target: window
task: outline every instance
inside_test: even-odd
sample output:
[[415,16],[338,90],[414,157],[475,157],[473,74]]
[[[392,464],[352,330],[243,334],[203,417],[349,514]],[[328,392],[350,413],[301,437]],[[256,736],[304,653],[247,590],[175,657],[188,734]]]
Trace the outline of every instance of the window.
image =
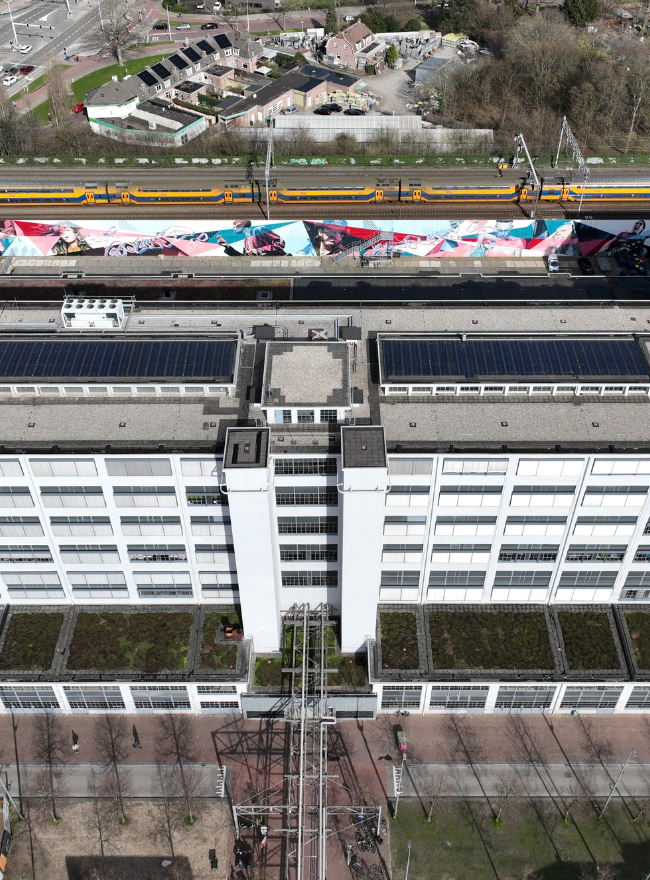
[[624,708],[627,710],[650,710],[650,687],[634,687],[630,695]]
[[489,693],[489,687],[474,685],[461,686],[457,685],[432,685],[428,709],[452,711],[467,711],[473,709],[484,709]]
[[19,537],[42,537],[44,533],[40,520],[36,517],[0,517],[0,537],[4,538]]
[[230,544],[197,544],[195,548],[195,557],[197,562],[202,563],[212,563],[216,564],[229,562],[229,554],[234,554],[234,545]]
[[76,517],[50,517],[50,523],[53,534],[58,537],[104,536],[112,536],[113,532],[112,525],[109,517],[86,517],[82,516]]
[[338,534],[338,517],[278,517],[278,530],[279,534]]
[[518,710],[532,712],[536,711],[540,712],[551,707],[556,691],[556,687],[539,686],[511,687],[503,686],[499,688],[494,709],[508,711]]
[[171,462],[167,459],[150,459],[138,457],[134,459],[106,459],[106,465],[108,476],[114,476],[143,477],[168,476],[172,474]]
[[173,536],[182,535],[182,529],[180,517],[148,516],[120,517],[122,534],[126,536],[153,536],[160,535]]
[[338,573],[327,571],[284,571],[281,576],[282,578],[282,586],[287,587],[306,586],[310,587],[317,586],[338,586]]
[[426,516],[387,516],[384,520],[384,528],[383,532],[385,536],[421,536],[425,534],[426,520]]
[[113,487],[114,501],[116,507],[173,507],[178,506],[174,487],[118,487]]
[[508,460],[488,459],[444,459],[442,474],[506,474],[508,466]]
[[[204,696],[220,696],[222,699],[200,699],[200,705],[202,709],[215,710],[231,710],[240,708],[236,687],[227,685],[223,686],[215,685],[197,685],[197,692],[200,698]],[[231,695],[230,700],[226,695]]]
[[184,476],[207,476],[209,477],[217,475],[217,470],[218,466],[215,458],[210,458],[206,459],[181,459],[181,471]]
[[415,562],[420,562],[422,557],[423,548],[423,544],[384,544],[382,552],[382,562],[392,563]]
[[637,517],[578,517],[574,530],[574,535],[578,536],[601,537],[628,537],[632,535],[636,527]]
[[200,705],[201,709],[210,710],[221,710],[225,712],[230,712],[233,710],[240,710],[240,705],[239,700],[229,700],[225,699],[219,700],[212,700],[209,699],[205,700],[200,700]]
[[338,557],[338,547],[336,544],[288,545],[280,545],[280,557],[281,561],[337,561]]
[[471,486],[441,486],[438,505],[446,507],[498,507],[501,500],[502,486]]
[[391,476],[424,476],[432,474],[433,467],[433,463],[432,459],[407,458],[389,458],[388,463],[388,471]]
[[327,487],[296,487],[294,488],[276,488],[276,505],[281,506],[301,505],[310,506],[320,505],[331,506],[338,506],[338,490]]
[[334,409],[320,409],[320,423],[338,423],[338,410]]
[[620,598],[638,600],[650,597],[650,572],[630,571],[627,576],[625,581],[623,594]]
[[125,709],[125,704],[119,686],[64,686],[64,692],[71,710],[100,710]]
[[287,424],[292,423],[292,411],[285,409],[281,411],[282,413],[282,423]]
[[594,461],[591,473],[597,475],[650,475],[650,459],[641,460],[637,459],[622,459],[618,460],[604,459]]
[[562,700],[560,709],[614,709],[622,692],[622,687],[592,686],[576,687],[567,687]]
[[546,589],[550,583],[551,575],[551,571],[523,570],[497,570],[495,574],[495,578],[493,586],[497,588],[527,588]]
[[575,486],[515,486],[510,500],[512,506],[527,507],[571,507],[575,491]]
[[613,563],[621,562],[625,556],[626,546],[606,545],[595,546],[579,545],[573,545],[568,548],[565,562],[577,563],[590,562]]
[[477,517],[460,516],[456,517],[437,517],[435,525],[435,535],[460,536],[493,536],[496,524],[496,517]]
[[191,517],[191,533],[195,536],[204,536],[231,537],[231,521],[228,517],[212,516],[196,517]]
[[584,461],[581,459],[564,460],[552,459],[520,459],[516,474],[526,476],[557,476],[570,477],[579,476],[582,472]]
[[556,545],[502,545],[498,558],[498,562],[553,562],[557,559],[559,547]]
[[203,598],[224,599],[230,601],[237,600],[239,595],[238,590],[237,574],[236,571],[227,571],[225,572],[200,572],[199,575]]
[[54,477],[97,476],[97,469],[94,459],[71,460],[69,459],[30,459],[30,465],[34,475],[40,477]]
[[130,690],[136,709],[153,710],[157,709],[168,710],[179,710],[191,708],[186,686],[167,685],[153,686],[155,685],[143,686],[131,685]]
[[315,421],[314,410],[297,410],[297,423],[312,423]]
[[386,497],[386,506],[401,507],[427,507],[429,503],[429,497],[430,487],[425,485],[420,486],[406,485],[395,485],[390,487],[389,493]]
[[156,563],[163,562],[187,562],[187,551],[184,545],[128,545],[127,549],[128,557],[130,562],[152,562]]
[[422,685],[384,685],[382,689],[382,695],[381,708],[387,710],[400,708],[401,709],[419,709],[422,695]]
[[195,487],[186,487],[186,501],[189,506],[197,506],[228,505],[227,495],[221,492],[220,486],[199,486]]
[[48,686],[37,686],[3,685],[0,689],[0,697],[6,709],[21,710],[28,710],[32,709],[40,711],[53,710],[59,710],[60,706],[52,688]]
[[59,548],[61,556],[63,562],[67,564],[109,564],[120,563],[119,553],[115,545],[81,545],[77,546],[67,545],[63,545]]
[[337,475],[337,460],[333,458],[279,458],[275,460],[275,475]]
[[648,490],[648,486],[611,486],[601,487],[593,486],[586,489],[582,502],[583,507],[643,507]]
[[650,599],[650,589],[641,590],[627,589],[623,589],[620,594],[620,601],[644,601]]
[[567,521],[566,517],[559,517],[545,516],[533,517],[507,517],[506,524],[504,530],[504,534],[508,536],[524,536],[529,535],[560,536],[564,533]]
[[0,477],[6,477],[23,476],[23,471],[18,459],[2,459],[0,462]]
[[194,597],[189,572],[177,573],[168,572],[154,573],[143,573],[135,572],[134,578],[140,598],[183,597]]
[[120,572],[65,572],[72,589],[75,598],[124,598],[128,596],[128,591],[124,574]]
[[101,487],[84,487],[80,486],[58,487],[40,487],[43,506],[47,508],[67,507],[76,508],[98,508],[106,506],[105,500]]
[[487,563],[491,549],[491,545],[485,544],[458,544],[454,545],[437,545],[433,546],[431,561],[438,564],[459,563],[476,563],[480,564]]
[[381,587],[419,587],[420,572],[417,570],[402,570],[400,571],[382,571],[381,576]]
[[430,573],[429,580],[429,588],[478,588],[482,589],[485,581],[486,573],[483,571],[459,570],[453,571],[434,571]]
[[28,487],[0,487],[0,508],[29,508],[35,506],[30,492]]
[[48,546],[18,545],[20,546],[8,546],[0,547],[0,563],[44,563],[53,561],[51,552]]
[[56,572],[39,573],[35,572],[22,572],[18,573],[0,572],[11,598],[45,599],[50,598],[63,598],[64,593],[58,576]]
[[563,588],[575,587],[578,588],[610,588],[614,585],[617,574],[616,572],[605,572],[597,570],[583,572],[577,571],[566,571],[561,574],[560,581],[558,587]]

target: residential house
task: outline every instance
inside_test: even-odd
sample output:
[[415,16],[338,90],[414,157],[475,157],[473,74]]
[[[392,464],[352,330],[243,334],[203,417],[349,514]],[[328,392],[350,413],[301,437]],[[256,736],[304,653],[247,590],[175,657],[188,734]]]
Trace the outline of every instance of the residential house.
[[370,60],[380,60],[385,50],[385,43],[376,41],[372,32],[363,22],[356,22],[328,39],[326,44],[325,59],[327,63],[354,69],[363,69]]
[[291,73],[279,79],[272,81],[254,93],[239,99],[229,98],[218,107],[220,121],[227,127],[261,124],[294,104],[300,107],[312,107],[316,97],[327,92],[326,82],[318,79],[306,77],[298,73]]

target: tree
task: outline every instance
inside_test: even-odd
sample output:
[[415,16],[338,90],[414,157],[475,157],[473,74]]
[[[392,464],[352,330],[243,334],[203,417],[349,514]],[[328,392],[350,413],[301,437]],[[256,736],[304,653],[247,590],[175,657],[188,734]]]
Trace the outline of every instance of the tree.
[[642,107],[646,106],[650,98],[650,66],[647,59],[647,51],[637,51],[627,62],[627,88],[629,96],[630,122],[626,147],[626,153],[629,149],[630,142],[638,123]]
[[187,715],[176,715],[169,713],[160,718],[160,734],[158,740],[158,748],[162,759],[174,765],[178,770],[178,782],[187,808],[187,818],[190,824],[195,821],[192,794],[195,784],[190,772],[191,768],[186,766],[195,759],[194,737],[190,720]]
[[125,811],[125,801],[129,794],[131,786],[129,771],[122,766],[128,752],[127,724],[124,716],[107,714],[98,716],[95,723],[95,741],[97,757],[107,770],[101,784],[104,796],[110,798],[118,822],[124,826],[128,821]]
[[421,28],[422,22],[420,18],[414,17],[416,18],[411,18],[402,23],[402,30],[406,32],[415,31],[419,31]]
[[499,825],[502,821],[502,815],[503,811],[508,801],[516,797],[520,796],[521,791],[519,777],[515,774],[504,774],[497,777],[495,786],[499,800],[499,806],[497,812],[493,814],[494,823]]
[[574,779],[570,785],[567,793],[563,798],[563,820],[565,825],[569,825],[571,810],[575,808],[582,799],[584,795],[582,787],[578,781]]
[[86,828],[89,834],[95,839],[100,851],[101,857],[105,858],[106,850],[110,843],[110,830],[106,806],[99,781],[93,769],[89,782],[89,789],[92,799],[89,809],[84,814]]
[[388,48],[386,54],[386,62],[388,65],[392,65],[396,63],[399,57],[399,52],[396,45],[391,43]]
[[447,797],[452,787],[452,782],[450,778],[441,774],[430,774],[428,765],[408,765],[408,771],[417,795],[426,805],[427,815],[427,822],[431,823],[433,819],[433,814],[436,807],[443,798]]
[[477,0],[449,0],[448,6],[444,10],[444,18],[446,26],[450,31],[457,32],[462,31],[466,22],[474,16],[478,8],[478,4]]
[[169,769],[158,763],[157,768],[157,778],[159,793],[152,817],[151,828],[151,835],[154,841],[161,843],[168,847],[172,860],[175,859],[175,852],[174,843],[177,833],[182,829],[182,816],[177,803],[171,795],[170,786]]
[[53,822],[57,823],[60,821],[57,808],[58,799],[63,796],[62,776],[64,767],[67,760],[67,742],[63,733],[62,724],[60,717],[50,712],[45,712],[35,717],[34,726],[34,746],[36,762],[43,766],[34,776],[33,783],[51,816]]
[[325,25],[325,31],[329,34],[336,34],[338,31],[338,17],[336,4],[335,0],[331,0],[326,12]]
[[48,87],[48,95],[50,104],[51,118],[57,128],[70,119],[70,113],[73,96],[71,85],[69,81],[65,76],[65,67],[57,62],[51,55],[46,64],[46,75]]
[[575,26],[581,26],[600,17],[602,13],[602,6],[600,0],[565,0],[563,7],[564,14],[570,23]]
[[142,41],[147,31],[147,25],[145,21],[139,22],[134,21],[133,17],[125,0],[103,0],[102,7],[102,22],[89,32],[86,38],[90,48],[100,49],[106,47],[110,49],[118,64],[123,64],[123,53]]

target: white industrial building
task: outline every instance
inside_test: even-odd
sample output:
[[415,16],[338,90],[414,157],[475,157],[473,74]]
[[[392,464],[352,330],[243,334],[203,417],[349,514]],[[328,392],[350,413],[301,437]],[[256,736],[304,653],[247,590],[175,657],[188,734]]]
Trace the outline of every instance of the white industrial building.
[[[562,320],[552,308],[516,311],[478,310],[360,308],[336,315],[278,305],[272,317],[194,307],[184,323],[182,303],[172,315],[161,306],[102,331],[73,326],[0,337],[0,605],[11,607],[240,606],[249,657],[280,650],[283,614],[296,605],[327,603],[338,622],[341,652],[374,651],[379,608],[599,607],[650,603],[650,359],[644,307],[610,310],[564,308]],[[499,711],[650,710],[650,692],[627,667],[617,676],[529,675],[438,678],[432,669],[384,677],[371,657],[368,693],[354,701],[360,716],[401,706],[417,711]],[[85,678],[104,695],[95,708],[220,710],[265,714],[278,697],[253,695],[252,678],[240,671],[217,685],[195,679],[172,685]],[[76,679],[21,676],[22,698],[14,675],[0,686],[2,709],[87,709]],[[156,687],[166,691],[161,704],[150,698]],[[51,320],[45,315],[31,315],[32,327]],[[50,688],[32,704],[29,695]]]

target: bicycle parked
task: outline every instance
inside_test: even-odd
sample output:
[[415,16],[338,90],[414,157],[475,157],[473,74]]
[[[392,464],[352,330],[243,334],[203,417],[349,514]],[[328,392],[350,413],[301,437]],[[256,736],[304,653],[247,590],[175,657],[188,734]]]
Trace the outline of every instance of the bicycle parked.
[[410,712],[406,710],[402,709],[397,709],[394,714],[398,717],[403,716],[401,717],[406,717],[410,716]]

